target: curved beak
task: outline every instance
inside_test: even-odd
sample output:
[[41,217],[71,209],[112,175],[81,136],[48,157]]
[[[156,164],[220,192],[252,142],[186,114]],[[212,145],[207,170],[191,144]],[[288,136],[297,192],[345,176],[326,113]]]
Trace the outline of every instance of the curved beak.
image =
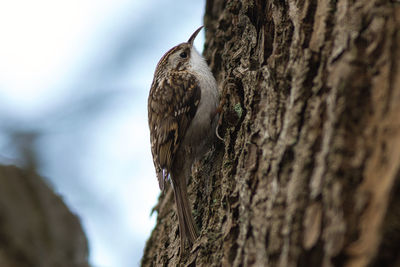
[[202,26],[198,28],[191,36],[188,41],[189,44],[193,45],[194,40],[200,31],[204,26]]

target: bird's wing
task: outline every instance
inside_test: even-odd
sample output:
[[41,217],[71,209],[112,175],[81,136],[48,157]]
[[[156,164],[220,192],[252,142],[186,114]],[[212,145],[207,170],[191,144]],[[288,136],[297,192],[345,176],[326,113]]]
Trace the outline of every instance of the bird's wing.
[[181,143],[192,120],[196,113],[201,97],[201,92],[198,81],[195,76],[187,72],[179,71],[181,72],[173,72],[160,82],[154,81],[150,93],[148,101],[149,122],[152,153],[161,191],[164,187],[164,182],[172,166],[175,154]]

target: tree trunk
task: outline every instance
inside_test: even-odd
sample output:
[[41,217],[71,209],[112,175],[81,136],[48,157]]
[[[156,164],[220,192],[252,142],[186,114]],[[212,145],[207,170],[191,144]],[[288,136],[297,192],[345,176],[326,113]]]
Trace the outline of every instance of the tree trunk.
[[[218,131],[225,141],[216,143],[215,149],[205,157],[189,182],[189,192],[195,220],[200,231],[200,236],[190,251],[180,262],[187,266],[400,266],[400,127],[400,5],[389,1],[369,0],[270,1],[208,0],[206,8],[205,20],[206,34],[205,55],[218,82],[223,106],[222,123]],[[175,266],[179,263],[179,234],[172,189],[159,199],[157,224],[147,244],[142,261],[143,266]]]
[[59,197],[54,194],[41,178],[31,171],[23,170],[13,166],[0,166],[0,267],[88,267],[88,248],[87,241],[77,217],[71,213]]

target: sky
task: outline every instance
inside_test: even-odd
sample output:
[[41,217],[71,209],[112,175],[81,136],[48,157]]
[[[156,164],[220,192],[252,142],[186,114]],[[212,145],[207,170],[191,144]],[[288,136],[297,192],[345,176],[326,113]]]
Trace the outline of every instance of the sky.
[[[145,242],[154,226],[156,217],[149,215],[160,194],[151,157],[147,119],[147,97],[157,62],[166,51],[175,45],[185,41],[203,22],[205,2],[193,0],[149,0],[145,1],[125,0],[14,0],[0,2],[0,163],[23,165],[27,163],[27,152],[21,147],[28,146],[34,155],[34,160],[37,170],[63,199],[71,210],[78,215],[89,241],[90,253],[90,263],[95,267],[123,267],[139,265]],[[204,30],[196,40],[195,45],[201,52],[204,40]]]

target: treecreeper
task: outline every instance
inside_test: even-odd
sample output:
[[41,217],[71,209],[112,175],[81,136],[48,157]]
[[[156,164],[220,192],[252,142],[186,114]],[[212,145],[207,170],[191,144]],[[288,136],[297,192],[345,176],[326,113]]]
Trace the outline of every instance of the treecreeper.
[[180,255],[185,248],[185,240],[193,244],[198,235],[187,193],[187,181],[191,174],[192,164],[203,156],[209,149],[213,141],[218,118],[217,108],[219,103],[219,96],[216,81],[205,60],[194,47],[193,42],[203,26],[193,33],[187,42],[182,43],[170,49],[159,61],[156,68],[148,99],[148,120],[150,131],[151,151],[160,189],[164,191],[166,181],[170,178],[174,192],[180,235]]

